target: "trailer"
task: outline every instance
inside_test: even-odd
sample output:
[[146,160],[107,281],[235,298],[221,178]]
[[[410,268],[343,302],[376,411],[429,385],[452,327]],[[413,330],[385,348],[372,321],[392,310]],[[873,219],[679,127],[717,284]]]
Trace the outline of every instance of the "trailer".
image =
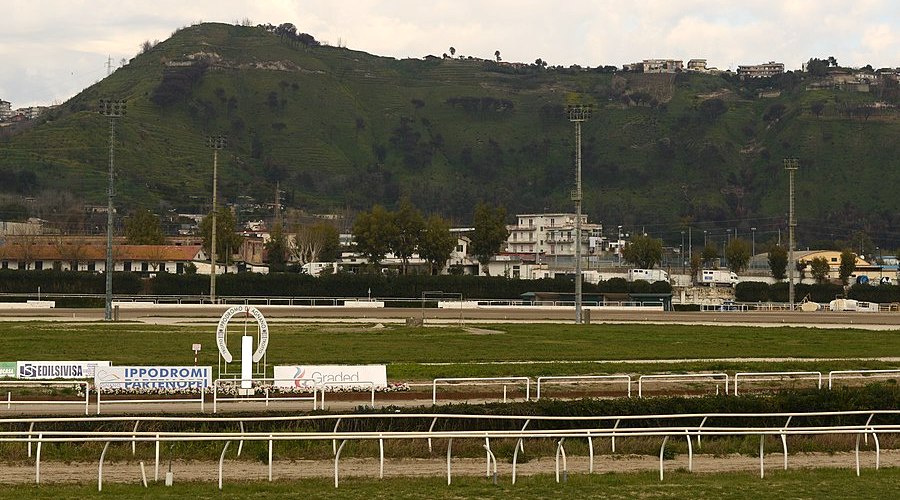
[[642,280],[650,282],[663,281],[668,281],[669,277],[667,272],[660,269],[629,269],[628,274],[627,281],[632,282]]
[[738,281],[738,276],[733,272],[726,270],[713,270],[703,269],[699,271],[698,270],[697,279],[698,284],[705,285],[713,287],[723,285],[734,287]]

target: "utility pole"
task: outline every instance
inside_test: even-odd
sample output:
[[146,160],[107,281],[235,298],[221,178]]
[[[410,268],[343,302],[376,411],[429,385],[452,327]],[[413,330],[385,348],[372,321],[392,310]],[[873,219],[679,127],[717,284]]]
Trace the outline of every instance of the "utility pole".
[[207,146],[214,150],[213,164],[212,212],[211,242],[210,249],[211,270],[210,283],[210,302],[216,304],[216,285],[217,235],[217,163],[218,151],[225,148],[227,140],[224,136],[207,136]]
[[108,118],[110,127],[109,138],[109,148],[107,206],[107,241],[105,270],[106,282],[104,320],[112,321],[112,275],[114,265],[112,251],[112,246],[114,219],[113,210],[114,184],[114,147],[116,119],[123,117],[126,113],[126,100],[119,100],[101,99],[99,103],[100,107],[100,113]]
[[756,256],[755,249],[755,235],[756,227],[751,227],[752,241],[752,248],[751,252],[752,256]]
[[799,167],[799,160],[796,158],[787,158],[783,160],[784,167],[789,173],[789,238],[788,261],[789,283],[789,299],[790,309],[794,311],[795,299],[794,274],[796,266],[794,260],[794,248],[795,244],[794,237],[794,230],[796,225],[794,203],[794,173]]
[[571,105],[567,106],[568,119],[575,124],[576,148],[576,185],[572,197],[576,207],[575,236],[575,324],[582,324],[582,273],[581,248],[582,236],[581,232],[582,220],[582,193],[581,172],[582,168],[581,137],[581,123],[590,118],[592,111],[592,105]]

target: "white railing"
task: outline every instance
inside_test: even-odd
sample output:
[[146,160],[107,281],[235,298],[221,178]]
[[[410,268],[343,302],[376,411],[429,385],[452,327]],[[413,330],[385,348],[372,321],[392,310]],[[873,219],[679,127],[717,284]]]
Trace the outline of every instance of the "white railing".
[[[564,481],[568,473],[564,443],[566,439],[586,439],[589,446],[590,471],[594,463],[593,442],[597,438],[661,437],[659,469],[660,480],[664,479],[665,447],[670,437],[685,437],[688,444],[688,471],[693,469],[693,440],[699,441],[700,437],[727,437],[760,436],[760,476],[764,477],[765,437],[780,437],[784,459],[784,470],[788,468],[787,437],[795,436],[856,435],[855,455],[857,476],[860,474],[860,442],[871,434],[875,443],[876,469],[880,467],[881,453],[879,435],[900,433],[900,424],[871,424],[876,415],[900,416],[900,410],[874,410],[869,411],[769,413],[754,414],[740,413],[673,415],[643,415],[592,417],[554,417],[471,415],[387,414],[236,418],[198,417],[189,418],[169,417],[141,417],[139,421],[194,422],[203,425],[214,422],[233,422],[320,421],[348,419],[423,419],[442,418],[466,420],[517,420],[527,422],[520,430],[394,431],[377,431],[336,432],[310,432],[283,431],[237,432],[223,431],[137,432],[137,423],[133,431],[38,431],[34,426],[58,422],[94,423],[136,421],[128,417],[65,418],[49,419],[0,419],[0,426],[21,423],[31,423],[29,430],[0,431],[0,442],[37,444],[35,463],[35,482],[40,484],[41,446],[45,443],[107,443],[98,465],[98,489],[102,489],[104,455],[109,443],[153,443],[155,447],[155,477],[158,481],[160,443],[224,442],[217,481],[220,489],[223,484],[222,460],[231,440],[268,442],[269,479],[272,479],[274,442],[334,441],[334,485],[339,486],[339,462],[342,449],[348,441],[377,441],[379,445],[380,477],[384,470],[384,442],[390,440],[399,441],[437,438],[447,440],[447,483],[452,482],[452,444],[454,439],[482,440],[487,453],[488,475],[496,461],[490,447],[491,439],[518,439],[512,465],[512,483],[516,481],[517,458],[524,439],[552,440],[557,443],[555,466],[558,480],[561,464]],[[791,418],[822,417],[837,417],[839,422],[853,416],[868,417],[865,424],[846,425],[789,427]],[[705,425],[709,420],[742,418],[770,420],[776,417],[788,417],[784,426],[759,426],[745,425],[716,427]],[[670,421],[668,426],[619,428],[620,420]],[[527,423],[533,420],[559,421],[564,428],[533,430],[526,430]],[[603,427],[571,428],[571,421],[578,421]],[[684,425],[683,419],[702,420],[699,425]],[[608,426],[615,419],[615,426]]]
[[6,407],[9,411],[13,405],[22,405],[29,404],[34,405],[57,404],[84,404],[85,410],[85,415],[89,414],[90,383],[86,381],[75,380],[63,381],[51,380],[14,380],[10,381],[0,381],[0,387],[17,387],[21,388],[34,387],[81,387],[84,393],[84,401],[78,400],[67,401],[58,399],[38,400],[16,400],[12,399],[12,391],[7,390]]
[[[828,389],[832,389],[833,380],[843,378],[863,378],[872,375],[878,376],[879,375],[894,375],[894,378],[900,377],[900,369],[864,369],[860,370],[840,370],[830,371],[828,375]],[[849,375],[851,374],[857,374],[857,377],[843,377],[839,375]]]
[[783,371],[779,372],[743,372],[735,373],[733,377],[734,395],[738,396],[738,386],[739,378],[743,377],[746,381],[782,381],[786,377],[802,377],[798,380],[803,380],[808,379],[817,380],[817,388],[821,389],[823,380],[822,373],[818,371]]
[[[280,378],[253,378],[249,379],[229,378],[214,379],[213,388],[213,413],[217,413],[219,402],[264,402],[266,407],[275,402],[296,401],[310,401],[314,404],[312,410],[317,410],[317,394],[322,388],[312,379]],[[289,382],[293,384],[303,381],[302,389],[306,389],[312,395],[306,396],[300,396],[280,395],[276,397],[270,397],[270,391],[277,382]],[[234,386],[233,389],[238,392],[238,396],[230,397],[219,397],[219,389],[227,386]],[[257,396],[254,383],[267,382],[273,384],[263,386],[263,394]],[[251,388],[241,388],[242,382],[251,382]],[[241,394],[241,391],[246,391],[246,394]],[[276,391],[280,387],[275,386]]]
[[370,407],[375,409],[375,401],[376,383],[369,381],[357,381],[353,382],[349,381],[331,381],[333,382],[321,383],[319,387],[321,394],[321,404],[320,408],[325,409],[325,393],[329,391],[325,390],[332,386],[342,386],[340,385],[348,386],[352,388],[357,387],[361,388],[364,387],[368,387],[370,391]]
[[[722,380],[725,384],[725,394],[729,393],[729,376],[725,373],[703,373],[701,374],[669,374],[647,375],[641,375],[638,380],[638,397],[642,399],[642,388],[644,380],[658,380],[681,381],[703,379],[714,381]],[[716,385],[716,390],[718,394],[718,385]]]
[[[170,393],[160,392],[157,398],[145,399],[138,397],[133,398],[127,393],[106,395],[114,398],[103,401],[104,405],[127,404],[164,404],[187,403],[199,403],[200,413],[205,411],[205,391],[207,378],[185,378],[183,379],[130,379],[126,382],[119,381],[99,382],[96,386],[96,412],[99,416],[101,409],[101,396],[104,386],[110,386],[114,389],[121,385],[125,385],[126,389],[133,388],[135,384],[145,384],[148,389],[158,388],[161,392],[170,389],[176,391],[188,391]],[[188,396],[186,397],[169,397],[171,396]],[[170,383],[172,387],[165,386]],[[187,384],[180,387],[179,384]],[[197,395],[193,396],[195,390]]]
[[536,396],[535,401],[540,400],[542,392],[541,389],[545,382],[551,382],[555,383],[566,382],[578,382],[583,381],[612,383],[619,382],[625,382],[627,386],[627,397],[631,397],[631,386],[632,380],[630,375],[589,375],[585,376],[546,376],[538,377],[536,383]]
[[511,384],[518,385],[525,384],[526,390],[525,401],[530,400],[530,387],[531,381],[529,377],[468,377],[464,378],[435,378],[432,383],[432,394],[433,396],[432,403],[436,405],[437,397],[437,388],[439,384],[454,384],[461,383],[467,385],[497,385],[502,384],[503,388],[503,402],[507,402],[507,386]]

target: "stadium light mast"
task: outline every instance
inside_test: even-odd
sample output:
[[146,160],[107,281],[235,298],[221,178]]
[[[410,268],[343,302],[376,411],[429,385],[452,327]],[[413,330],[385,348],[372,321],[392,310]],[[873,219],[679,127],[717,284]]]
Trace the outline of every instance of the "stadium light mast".
[[114,184],[114,148],[116,119],[123,117],[126,113],[126,100],[119,100],[101,99],[99,103],[100,107],[100,113],[108,118],[110,127],[109,140],[108,180],[107,201],[107,229],[106,262],[105,266],[106,282],[104,316],[104,320],[112,321],[112,276],[114,264],[113,259],[112,246],[114,219],[113,210]]
[[789,247],[788,251],[789,293],[789,299],[790,309],[794,311],[795,299],[794,272],[796,265],[794,261],[794,246],[795,248],[794,233],[796,225],[794,203],[795,199],[794,192],[794,176],[795,172],[799,167],[799,160],[796,158],[787,158],[783,160],[784,167],[789,173]]
[[575,137],[576,141],[575,152],[576,182],[575,188],[572,194],[572,199],[575,203],[576,210],[575,233],[575,324],[583,324],[582,309],[582,263],[581,259],[582,241],[582,187],[581,176],[582,166],[581,137],[581,124],[591,117],[592,108],[590,104],[567,105],[567,115],[569,120],[575,124]]
[[210,260],[211,264],[210,285],[210,300],[214,305],[216,301],[216,272],[217,250],[217,175],[217,165],[218,151],[225,148],[228,140],[223,136],[207,136],[207,146],[213,149],[213,176],[212,199],[212,224],[211,229]]

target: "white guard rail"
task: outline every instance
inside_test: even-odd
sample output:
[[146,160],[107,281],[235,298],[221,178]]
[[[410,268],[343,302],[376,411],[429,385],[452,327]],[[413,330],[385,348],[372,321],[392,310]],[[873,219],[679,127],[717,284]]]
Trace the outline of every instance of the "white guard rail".
[[84,401],[77,400],[69,401],[55,399],[41,400],[12,400],[12,391],[7,389],[6,408],[11,409],[12,405],[21,405],[32,404],[30,405],[84,404],[85,410],[85,415],[89,414],[90,383],[88,381],[74,380],[65,381],[59,380],[14,380],[10,381],[0,381],[0,387],[24,388],[33,387],[81,387],[84,392]]
[[780,372],[743,372],[735,373],[733,378],[734,394],[736,397],[738,394],[738,387],[739,379],[742,378],[748,381],[754,380],[758,381],[763,380],[763,381],[782,380],[786,377],[802,377],[798,380],[810,379],[817,380],[817,388],[821,390],[823,378],[822,373],[818,371],[784,371]]
[[[104,400],[102,404],[108,405],[121,404],[163,404],[186,403],[199,403],[200,412],[205,412],[205,394],[206,378],[185,378],[183,379],[130,379],[127,384],[149,384],[149,388],[155,388],[154,385],[163,384],[187,384],[186,388],[177,386],[170,389],[177,391],[186,391],[188,392],[159,393],[160,397],[151,399],[131,398],[127,393],[108,395],[116,398]],[[104,386],[112,386],[124,383],[122,382],[99,382],[96,387],[96,414],[101,414],[101,394]],[[189,397],[167,397],[171,395]],[[169,389],[165,387],[158,387],[162,390]],[[195,391],[198,396],[192,396]]]
[[535,401],[541,400],[542,392],[542,385],[546,385],[547,382],[559,383],[562,382],[578,382],[582,381],[591,382],[605,382],[610,383],[621,382],[625,382],[627,386],[627,397],[631,397],[631,386],[632,380],[630,375],[589,375],[587,376],[546,376],[538,377],[536,381],[536,396]]
[[[213,381],[213,413],[217,413],[218,404],[222,402],[264,402],[266,407],[275,402],[296,401],[310,401],[314,404],[312,410],[317,410],[317,394],[322,388],[312,379],[278,378],[254,378],[250,379],[230,378],[220,378]],[[270,391],[276,382],[310,382],[301,387],[307,390],[299,392],[310,392],[311,396],[284,396],[270,397]],[[222,388],[233,385],[236,391],[241,391],[241,382],[251,382],[251,388],[242,390],[249,390],[251,394],[220,397],[219,393]],[[263,386],[263,395],[255,395],[254,383],[270,383],[272,384]]]
[[[727,395],[729,391],[729,376],[725,373],[707,373],[699,374],[694,373],[690,374],[670,374],[648,375],[641,375],[638,380],[638,397],[642,399],[642,390],[644,380],[659,380],[680,381],[704,379],[714,381],[722,380],[725,384],[725,394]],[[716,387],[718,394],[718,384]]]
[[[0,419],[0,428],[19,427],[14,424],[31,423],[29,430],[0,431],[0,442],[37,443],[35,483],[40,483],[41,449],[43,443],[79,443],[106,442],[98,464],[98,489],[102,489],[103,461],[106,449],[110,443],[154,443],[156,448],[155,475],[158,481],[160,443],[224,442],[222,458],[232,440],[268,442],[269,479],[272,475],[274,442],[298,441],[334,441],[334,485],[338,487],[340,454],[347,441],[378,441],[380,450],[380,470],[383,477],[384,461],[383,448],[385,440],[447,439],[447,480],[449,485],[452,477],[452,444],[454,439],[483,440],[487,455],[489,476],[492,462],[496,467],[496,459],[490,448],[490,439],[518,439],[517,450],[524,439],[550,439],[558,443],[555,465],[559,481],[559,468],[562,463],[564,481],[568,472],[563,441],[567,439],[587,439],[591,452],[595,438],[661,437],[659,472],[663,481],[665,446],[670,437],[684,437],[688,443],[688,471],[693,467],[693,439],[699,440],[700,436],[760,436],[760,476],[764,477],[764,445],[766,436],[781,438],[785,471],[787,467],[787,436],[856,435],[856,472],[860,474],[860,441],[871,434],[875,443],[876,469],[880,467],[880,450],[879,435],[900,433],[900,424],[871,424],[876,415],[890,416],[894,421],[900,414],[900,410],[873,410],[871,411],[706,414],[555,417],[480,415],[386,414],[232,418],[212,417],[141,417],[139,421],[172,422],[193,422],[206,425],[213,422],[338,421],[342,419],[443,419],[521,421],[526,423],[520,430],[390,431],[377,430],[346,432],[331,432],[263,431],[257,432],[209,431],[205,432],[183,431],[175,432],[141,431],[116,431],[103,430],[85,431],[36,430],[36,424],[46,429],[51,423],[66,422],[99,423],[136,421],[135,417],[49,418]],[[791,418],[838,416],[841,422],[852,416],[868,418],[864,424],[843,425],[789,426]],[[774,417],[788,417],[785,425],[704,426],[708,420],[741,418],[770,420]],[[622,420],[670,421],[668,426],[619,428],[617,423]],[[527,430],[527,421],[559,421],[562,428]],[[512,483],[516,481],[517,451],[513,454]],[[572,421],[583,422],[596,427],[571,428]],[[683,419],[701,420],[700,425],[688,425]],[[222,488],[223,470],[220,457],[219,484]],[[590,465],[593,471],[593,453],[589,453]]]
[[351,388],[356,387],[362,388],[363,387],[368,387],[371,395],[370,398],[370,407],[375,409],[375,401],[376,383],[369,381],[333,381],[331,382],[323,383],[319,386],[321,402],[320,408],[324,410],[325,408],[325,393],[329,391],[325,390],[332,386],[350,386]]
[[[865,369],[861,370],[840,370],[830,371],[828,375],[828,389],[832,389],[833,380],[844,378],[861,378],[873,375],[877,376],[878,375],[894,375],[895,378],[900,376],[900,369]],[[845,377],[841,375],[854,375],[852,374],[858,375],[855,377]]]
[[439,384],[452,384],[481,385],[494,385],[503,384],[503,402],[507,402],[507,386],[511,384],[519,385],[524,383],[526,388],[525,402],[530,400],[530,377],[470,377],[468,378],[434,378],[432,384],[433,400],[433,404],[436,404],[437,398],[437,388]]

